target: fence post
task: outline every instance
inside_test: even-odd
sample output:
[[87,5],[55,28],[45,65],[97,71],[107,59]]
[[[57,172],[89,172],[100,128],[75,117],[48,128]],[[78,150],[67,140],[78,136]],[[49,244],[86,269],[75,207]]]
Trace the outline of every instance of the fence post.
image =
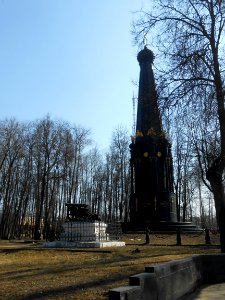
[[150,243],[149,230],[147,226],[145,236],[145,243],[148,244]]
[[177,244],[177,245],[181,245],[181,233],[179,227],[176,232],[177,238],[176,236]]
[[211,244],[209,232],[209,230],[207,227],[205,230],[205,243],[207,244]]

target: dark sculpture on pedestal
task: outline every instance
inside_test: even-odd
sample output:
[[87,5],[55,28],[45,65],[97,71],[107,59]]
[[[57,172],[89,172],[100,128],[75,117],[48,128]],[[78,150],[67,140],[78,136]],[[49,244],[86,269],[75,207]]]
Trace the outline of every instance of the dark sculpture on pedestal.
[[100,221],[100,219],[97,214],[93,214],[91,213],[89,208],[88,205],[84,204],[76,204],[66,203],[67,211],[67,215],[66,220],[71,222],[78,221],[88,222],[89,221]]

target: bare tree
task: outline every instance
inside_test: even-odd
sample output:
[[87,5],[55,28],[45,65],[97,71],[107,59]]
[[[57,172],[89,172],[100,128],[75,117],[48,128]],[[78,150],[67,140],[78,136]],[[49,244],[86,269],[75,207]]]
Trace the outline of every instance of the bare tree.
[[112,135],[111,152],[116,161],[115,178],[114,184],[118,187],[115,195],[116,199],[115,203],[116,213],[116,218],[120,220],[124,218],[127,219],[128,211],[128,193],[130,180],[129,167],[129,137],[128,132],[123,126],[119,126],[113,131]]
[[[15,222],[18,220],[20,207],[20,203],[17,197],[16,198],[17,201],[14,200],[16,194],[19,188],[19,165],[21,168],[22,161],[24,156],[23,149],[24,136],[23,135],[23,127],[17,121],[12,119],[13,120],[6,120],[1,123],[0,133],[1,135],[1,168],[0,181],[1,179],[1,186],[0,190],[2,203],[2,214],[0,230],[2,238],[10,238],[14,236],[15,226]],[[21,163],[18,165],[19,161]]]

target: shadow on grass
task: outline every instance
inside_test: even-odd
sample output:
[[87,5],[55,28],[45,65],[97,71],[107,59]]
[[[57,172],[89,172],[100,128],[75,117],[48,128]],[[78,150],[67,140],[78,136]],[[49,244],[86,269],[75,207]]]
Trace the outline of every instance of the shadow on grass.
[[205,248],[214,248],[212,247],[218,248],[221,246],[218,244],[186,244],[177,245],[176,243],[171,244],[161,243],[162,244],[156,243],[127,243],[126,246],[134,246],[139,247],[145,246],[162,247],[174,247],[179,246],[195,248],[197,247],[198,248],[204,247]]
[[112,251],[110,250],[89,249],[77,249],[59,248],[43,248],[45,247],[36,248],[35,245],[32,249],[32,247],[26,248],[28,247],[20,248],[0,248],[0,253],[8,254],[9,253],[15,253],[25,251],[60,251],[73,252],[90,253],[112,253]]
[[179,245],[174,245],[174,244],[172,245],[168,245],[166,246],[175,247],[173,246],[188,248],[194,248],[209,249],[220,249],[220,245],[206,244],[208,245],[204,244],[197,244],[193,245],[189,244],[182,245],[182,244],[178,246]]
[[[139,260],[140,259],[158,257],[166,255],[166,253],[158,254],[150,252],[153,248],[147,246],[147,254],[141,246],[139,253],[135,254],[133,250],[128,248],[128,252],[124,253],[120,257],[116,251],[114,257],[110,257],[107,255],[101,255],[100,259],[95,261],[90,261],[90,266],[78,259],[78,265],[73,265],[71,260],[67,263],[56,269],[55,265],[45,268],[33,266],[33,271],[32,267],[19,271],[14,274],[11,271],[2,275],[15,280],[25,279],[28,277],[35,277],[39,278],[44,274],[56,274],[63,277],[68,270],[76,271],[82,268],[86,270],[92,269],[95,273],[98,267],[104,267],[107,271],[107,267],[120,267],[122,268],[131,264],[129,260],[136,260],[137,265]],[[128,279],[130,275],[125,274],[119,273],[121,274],[113,273],[108,277],[96,279],[92,278],[87,280],[83,279],[83,283],[74,284],[70,282],[70,285],[61,287],[54,287],[41,290],[22,296],[17,297],[17,300],[51,299],[55,299],[57,297],[62,297],[62,299],[67,299],[66,296],[74,296],[74,298],[83,291],[88,291],[97,287],[101,287],[103,291],[102,295],[106,296],[107,290],[110,289],[106,286],[121,280]],[[58,249],[28,248],[29,251],[42,250],[52,251],[77,252],[85,252],[108,253],[108,252],[96,250],[68,249]],[[194,249],[198,248],[209,249],[215,248],[218,249],[220,245],[208,245],[200,244],[198,245],[184,245],[178,246],[179,252],[181,248],[183,249],[190,248]],[[24,247],[23,249],[5,249],[6,253],[24,251]],[[167,252],[167,246],[169,246],[175,250],[176,244],[170,245],[162,245]],[[149,246],[157,246],[156,250],[159,245],[149,244]],[[137,248],[142,245],[136,244]],[[110,271],[105,274],[110,274]],[[172,255],[178,253],[171,253]],[[142,246],[146,246],[143,243]]]
[[[111,267],[111,263],[115,263],[115,266],[119,265],[124,262],[134,259],[138,260],[141,256],[138,257],[131,254],[123,256],[107,257],[103,257],[98,260],[94,261],[88,261],[86,264],[82,261],[76,261],[74,265],[71,261],[67,262],[68,263],[61,262],[61,265],[56,263],[52,265],[48,265],[44,264],[41,266],[31,265],[26,268],[21,268],[18,270],[8,271],[2,273],[2,276],[4,276],[4,279],[13,280],[26,280],[27,277],[35,277],[37,278],[43,276],[41,275],[56,274],[62,276],[67,272],[70,271],[76,272],[82,269],[95,271],[97,267],[98,268],[103,268],[107,269],[107,267]],[[69,251],[63,251],[66,252],[71,252]],[[156,255],[159,256],[161,255]]]
[[[16,253],[26,251],[60,251],[78,253],[94,253],[98,254],[103,253],[111,253],[114,251],[110,250],[99,250],[91,249],[93,250],[87,249],[81,249],[51,248],[5,248],[1,249],[0,247],[0,253],[7,254]],[[188,244],[183,244],[179,245],[175,244],[149,244],[143,243],[141,244],[135,243],[133,244],[127,244],[126,246],[131,246],[141,247],[145,246],[160,247],[177,247],[175,246],[181,247],[179,246],[190,248],[208,248],[212,249],[213,248],[217,249],[221,246],[217,244],[208,244],[210,245],[202,244],[194,244],[196,245]]]
[[[52,297],[54,299],[53,297],[59,296],[74,295],[75,297],[77,292],[78,293],[83,290],[87,290],[98,286],[104,286],[115,282],[119,280],[128,279],[128,276],[119,274],[109,278],[105,279],[90,281],[82,284],[72,285],[60,288],[55,288],[43,291],[31,293],[26,295],[26,296],[17,297],[17,300],[27,300],[44,299],[48,299],[48,297]],[[106,297],[106,292],[105,295]]]

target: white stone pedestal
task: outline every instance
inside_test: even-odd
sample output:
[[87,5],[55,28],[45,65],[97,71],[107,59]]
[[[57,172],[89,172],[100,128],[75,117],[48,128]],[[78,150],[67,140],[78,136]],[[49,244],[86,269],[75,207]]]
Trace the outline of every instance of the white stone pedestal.
[[60,239],[56,241],[51,242],[47,242],[42,245],[45,247],[49,247],[56,248],[61,247],[65,248],[69,247],[82,248],[99,248],[108,247],[121,246],[125,246],[125,242],[117,241],[110,241],[109,234],[106,233],[107,224],[103,222],[99,221],[87,222],[77,221],[79,222],[65,222],[63,226],[63,230],[60,235]]
[[89,222],[83,222],[79,221],[81,222],[65,222],[63,226],[63,231],[60,235],[60,240],[69,241],[89,242],[94,241],[107,241],[109,240],[109,236],[106,232],[107,224],[103,222],[99,221]]

